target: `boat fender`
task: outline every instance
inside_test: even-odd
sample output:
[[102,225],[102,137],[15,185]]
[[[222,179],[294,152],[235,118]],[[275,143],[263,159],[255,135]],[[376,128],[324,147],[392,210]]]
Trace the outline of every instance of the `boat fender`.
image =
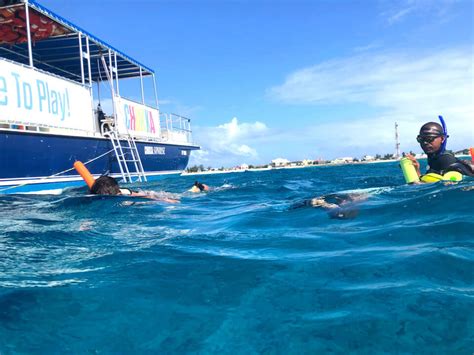
[[422,182],[428,183],[432,183],[442,181],[451,181],[455,182],[462,181],[462,174],[456,171],[450,171],[442,175],[434,173],[429,173],[424,175],[420,178]]
[[417,182],[421,181],[420,180],[415,168],[411,160],[405,157],[400,160],[400,166],[402,170],[406,183],[409,184]]
[[92,175],[82,162],[78,161],[76,161],[73,166],[80,175],[84,180],[89,188],[90,189],[91,189],[95,181],[94,177]]

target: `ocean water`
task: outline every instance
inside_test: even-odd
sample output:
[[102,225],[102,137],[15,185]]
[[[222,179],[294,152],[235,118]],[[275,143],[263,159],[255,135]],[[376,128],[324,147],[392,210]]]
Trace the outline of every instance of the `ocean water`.
[[[140,187],[158,192],[167,191],[182,201],[178,204],[119,197],[102,198],[85,196],[86,188],[65,190],[61,195],[0,195],[0,354],[27,353],[247,353],[309,354],[322,353],[443,353],[472,354],[474,347],[474,179],[447,186],[440,183],[415,186],[406,186],[396,163],[375,164],[319,167],[170,178]],[[301,205],[303,200],[332,193],[349,192],[363,196],[362,200],[350,206],[351,218],[335,219],[327,210]],[[212,187],[209,193],[195,194],[183,193],[197,178]]]

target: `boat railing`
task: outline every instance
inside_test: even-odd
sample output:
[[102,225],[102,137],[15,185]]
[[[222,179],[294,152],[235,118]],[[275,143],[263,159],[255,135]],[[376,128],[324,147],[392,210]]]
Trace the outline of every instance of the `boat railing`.
[[172,113],[160,113],[160,121],[162,138],[166,141],[175,143],[183,143],[192,144],[192,138],[191,121],[189,118]]

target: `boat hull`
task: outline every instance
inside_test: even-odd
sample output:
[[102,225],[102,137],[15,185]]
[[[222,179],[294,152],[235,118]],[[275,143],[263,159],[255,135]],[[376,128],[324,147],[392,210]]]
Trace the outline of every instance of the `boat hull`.
[[[102,137],[69,136],[20,131],[0,131],[0,193],[10,193],[31,192],[55,189],[83,184],[82,179],[74,169],[70,170],[77,159],[85,163],[92,161],[86,165],[93,175],[108,174],[112,176],[120,177],[120,170],[110,140]],[[199,148],[194,146],[140,141],[136,140],[137,147],[148,180],[152,180],[167,174],[177,174],[183,171],[187,166],[191,151]],[[95,160],[98,156],[103,156]]]

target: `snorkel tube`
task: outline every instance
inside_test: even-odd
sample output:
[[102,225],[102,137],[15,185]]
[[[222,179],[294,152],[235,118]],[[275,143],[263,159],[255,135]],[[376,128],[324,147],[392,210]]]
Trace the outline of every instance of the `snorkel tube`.
[[94,177],[92,175],[82,162],[78,161],[76,161],[73,165],[76,170],[84,180],[89,188],[90,189],[91,189],[95,181]]
[[443,135],[445,138],[443,142],[439,151],[439,155],[440,154],[444,153],[446,148],[447,140],[449,136],[447,132],[447,130],[445,122],[442,116],[440,115],[438,116],[442,126],[443,130]]

